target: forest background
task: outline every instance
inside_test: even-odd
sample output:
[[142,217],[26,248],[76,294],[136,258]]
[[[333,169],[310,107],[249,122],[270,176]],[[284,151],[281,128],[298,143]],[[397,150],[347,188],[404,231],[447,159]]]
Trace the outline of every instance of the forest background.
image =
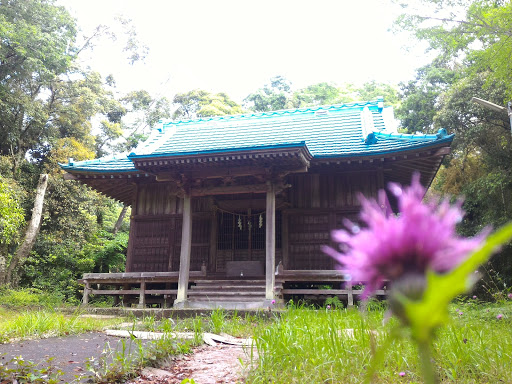
[[[417,0],[414,5],[402,4],[403,13],[390,27],[397,31],[411,33],[412,41],[425,41],[433,58],[431,63],[418,69],[414,80],[397,84],[379,83],[377,79],[358,86],[351,84],[320,83],[297,89],[283,76],[275,76],[265,85],[251,93],[239,104],[224,93],[213,93],[200,89],[178,94],[171,100],[137,89],[120,96],[116,90],[115,75],[103,77],[92,69],[81,67],[80,54],[94,48],[95,41],[101,37],[118,38],[110,27],[100,25],[91,36],[81,36],[77,23],[64,7],[58,6],[51,0],[0,0],[0,284],[5,287],[23,288],[52,293],[74,304],[81,299],[77,279],[87,272],[123,271],[129,228],[129,208],[103,196],[74,181],[65,181],[58,164],[67,162],[68,158],[83,160],[128,151],[145,139],[158,120],[164,118],[185,119],[370,100],[383,95],[385,103],[394,107],[402,133],[432,133],[442,127],[456,134],[451,153],[445,160],[430,190],[445,196],[464,196],[466,216],[459,226],[460,235],[472,236],[487,226],[497,227],[512,219],[512,133],[507,113],[486,109],[470,101],[475,96],[505,106],[512,98],[512,3],[508,1],[483,1]],[[506,292],[512,284],[512,247],[508,245],[482,270],[487,283],[478,285],[480,290],[493,287]],[[125,31],[122,41],[127,61],[133,63],[144,59],[146,49],[129,20],[118,19]]]

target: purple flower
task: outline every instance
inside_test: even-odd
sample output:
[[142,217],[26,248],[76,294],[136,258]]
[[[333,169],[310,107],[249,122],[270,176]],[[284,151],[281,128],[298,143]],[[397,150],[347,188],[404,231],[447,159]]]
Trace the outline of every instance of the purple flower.
[[475,295],[474,294],[473,299],[477,299],[477,296]]
[[501,320],[503,317],[503,315],[501,314],[499,314],[495,317],[499,320]]
[[405,372],[401,372],[400,371],[399,376],[403,377],[407,374]]
[[340,244],[340,251],[324,246],[324,251],[331,256],[341,265],[340,269],[347,271],[353,281],[363,281],[366,285],[364,294],[365,298],[383,285],[386,280],[395,281],[407,275],[424,275],[427,270],[432,270],[438,273],[448,272],[465,259],[470,252],[481,245],[488,231],[470,239],[460,238],[455,231],[455,226],[463,218],[462,200],[451,206],[448,200],[433,199],[428,202],[421,202],[426,191],[419,181],[420,176],[417,172],[413,177],[411,186],[406,188],[394,183],[389,183],[389,189],[397,198],[400,215],[393,215],[385,191],[379,191],[378,201],[359,196],[362,206],[360,218],[366,224],[363,228],[346,220],[345,225],[349,230],[337,230],[332,233],[333,240]]
[[512,299],[512,293],[510,293],[506,296],[510,299]]
[[458,316],[462,316],[463,314],[464,313],[460,311],[458,314],[460,315]]
[[326,305],[328,306],[326,307],[328,310],[332,308],[331,307],[330,305]]
[[272,306],[273,305],[277,302],[273,299],[272,301],[271,301]]

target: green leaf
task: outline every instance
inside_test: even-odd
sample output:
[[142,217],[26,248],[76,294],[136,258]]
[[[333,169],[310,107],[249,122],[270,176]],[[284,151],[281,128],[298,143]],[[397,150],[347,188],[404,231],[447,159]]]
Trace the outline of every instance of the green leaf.
[[486,262],[497,249],[512,239],[512,222],[511,222],[489,236],[483,246],[476,251],[457,267],[448,273],[440,275],[433,272],[428,272],[425,291],[421,300],[415,301],[408,299],[404,296],[398,298],[404,306],[406,315],[410,324],[413,338],[419,342],[428,342],[431,338],[435,329],[445,323],[448,318],[448,305],[455,297],[469,290],[474,282],[474,273],[482,263]]

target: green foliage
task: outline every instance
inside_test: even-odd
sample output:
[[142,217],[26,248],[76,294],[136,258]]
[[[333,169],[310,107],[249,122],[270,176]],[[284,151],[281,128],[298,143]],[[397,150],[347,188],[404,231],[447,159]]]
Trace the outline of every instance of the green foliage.
[[482,264],[486,262],[497,248],[509,242],[512,238],[512,223],[497,231],[495,234],[489,236],[484,245],[458,266],[451,271],[441,275],[431,272],[427,275],[426,286],[422,296],[420,300],[413,300],[403,296],[398,298],[404,307],[405,311],[406,320],[410,326],[413,338],[420,343],[428,343],[431,339],[435,330],[448,321],[448,304],[459,295],[464,293],[469,290],[474,282],[474,273]]
[[0,377],[8,383],[33,383],[56,384],[61,382],[60,377],[65,373],[54,366],[53,358],[48,358],[42,363],[37,363],[25,360],[20,356],[4,362],[0,365]]
[[458,64],[463,63],[469,69],[468,74],[476,75],[484,71],[488,73],[486,85],[490,87],[497,83],[503,84],[507,89],[501,102],[507,102],[512,96],[512,85],[510,81],[512,48],[510,33],[512,29],[512,3],[505,1],[484,0],[484,1],[421,0],[414,3],[415,7],[408,4],[403,4],[404,13],[399,17],[395,24],[398,29],[409,31],[418,39],[427,42],[431,48],[450,58],[451,62]]
[[[3,343],[13,339],[28,339],[61,336],[69,334],[77,334],[95,330],[96,331],[102,330],[107,325],[112,326],[126,320],[127,319],[119,318],[102,320],[95,318],[81,317],[79,313],[74,313],[70,315],[66,315],[49,308],[42,310],[33,310],[25,306],[7,310],[5,309],[0,310],[0,339]],[[40,303],[46,298],[44,297],[36,300]]]
[[1,250],[7,247],[18,240],[20,234],[20,230],[25,223],[24,211],[21,206],[14,189],[8,182],[8,181],[0,176],[0,255],[4,257],[6,256]]
[[132,336],[128,341],[121,340],[121,348],[114,348],[107,344],[99,358],[91,358],[85,363],[89,374],[85,375],[95,382],[108,383],[112,383],[125,382],[129,379],[134,377],[139,370],[147,366],[157,366],[163,360],[175,355],[190,353],[192,345],[188,342],[184,342],[177,340],[169,334],[165,333],[163,338],[153,341],[145,343]]
[[243,111],[240,105],[230,99],[228,95],[224,93],[212,94],[203,90],[196,89],[185,93],[178,94],[173,98],[173,104],[177,107],[172,116],[175,119],[192,119],[201,117],[216,116],[239,114],[243,112]]
[[0,305],[18,307],[48,307],[52,308],[64,305],[64,297],[58,292],[53,291],[41,290],[34,288],[28,288],[15,290],[3,288],[0,291]]
[[334,84],[324,82],[311,85],[299,90],[293,90],[290,82],[281,76],[276,76],[270,80],[270,84],[266,85],[255,93],[251,94],[244,99],[244,105],[251,110],[258,112],[263,112],[289,108],[295,108],[312,107],[333,104],[375,100],[379,96],[384,97],[385,105],[396,107],[399,103],[399,97],[397,89],[391,85],[374,81],[365,82],[362,86],[356,86],[353,84],[343,84],[341,87]]
[[264,112],[285,109],[291,107],[290,98],[291,100],[291,84],[287,79],[282,76],[276,76],[271,78],[269,84],[267,84],[256,92],[249,95],[244,99],[244,106],[249,109],[256,112]]
[[225,325],[226,319],[226,313],[224,310],[220,309],[216,309],[211,312],[211,322],[212,332],[218,334],[222,332]]
[[293,107],[298,108],[308,106],[316,106],[334,104],[341,102],[340,91],[336,85],[327,83],[324,82],[312,85],[293,93],[292,100]]
[[[402,86],[403,102],[397,113],[402,122],[402,126],[410,132],[434,132],[441,128],[456,134],[452,146],[452,154],[446,158],[432,187],[443,195],[463,195],[465,199],[464,208],[467,214],[458,229],[461,234],[468,236],[474,235],[487,226],[498,227],[512,219],[512,139],[509,120],[506,113],[487,109],[470,101],[475,96],[503,106],[512,96],[512,85],[510,81],[512,42],[510,38],[512,3],[503,1],[482,1],[422,0],[411,4],[403,4],[403,13],[395,23],[396,30],[412,32],[417,40],[426,42],[438,55],[430,65],[420,68],[416,79]],[[512,284],[512,263],[510,258],[511,246],[505,246],[493,259],[494,268],[505,278],[505,284]]]
[[343,308],[343,304],[340,299],[336,296],[334,296],[326,298],[324,305],[325,307],[329,306],[333,309]]
[[20,269],[20,285],[61,293],[72,302],[76,302],[82,296],[79,292],[81,288],[76,281],[84,273],[96,271],[124,271],[126,248],[128,240],[128,227],[126,223],[114,237],[111,232],[122,208],[119,204],[99,195],[83,185],[76,182],[68,182],[58,177],[51,178],[45,203],[45,212],[40,232],[32,253]]
[[397,118],[401,119],[401,125],[410,133],[421,132],[425,132],[433,133],[437,129],[433,122],[437,112],[437,108],[441,94],[457,79],[457,72],[450,68],[442,58],[437,58],[430,64],[417,70],[416,79],[400,85],[402,102],[396,110]]

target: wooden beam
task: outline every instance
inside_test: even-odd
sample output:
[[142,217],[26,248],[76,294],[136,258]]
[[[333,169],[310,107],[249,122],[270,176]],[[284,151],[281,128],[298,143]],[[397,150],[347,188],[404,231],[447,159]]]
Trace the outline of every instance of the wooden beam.
[[[253,176],[259,174],[267,175],[267,168],[262,166],[256,166],[220,167],[206,167],[196,170],[189,170],[185,172],[188,178],[193,179],[208,179],[230,177]],[[180,176],[175,172],[163,172],[156,175],[157,181],[180,181]],[[296,170],[301,171],[305,168],[301,167]],[[293,169],[286,172],[294,172],[296,169]]]
[[192,219],[191,198],[190,194],[185,194],[183,204],[182,240],[181,245],[180,262],[177,299],[175,300],[174,305],[178,307],[184,307],[187,300],[190,266],[191,253],[192,235]]
[[65,173],[63,176],[64,180],[77,180],[77,177],[74,175],[70,173]]
[[[192,187],[190,191],[190,195],[195,197],[198,196],[205,196],[216,195],[233,194],[256,193],[263,193],[267,192],[268,188],[267,184],[250,184],[248,185],[234,185],[228,186],[206,187]],[[280,190],[290,187],[291,186],[288,184],[279,183],[274,185],[274,194]]]

